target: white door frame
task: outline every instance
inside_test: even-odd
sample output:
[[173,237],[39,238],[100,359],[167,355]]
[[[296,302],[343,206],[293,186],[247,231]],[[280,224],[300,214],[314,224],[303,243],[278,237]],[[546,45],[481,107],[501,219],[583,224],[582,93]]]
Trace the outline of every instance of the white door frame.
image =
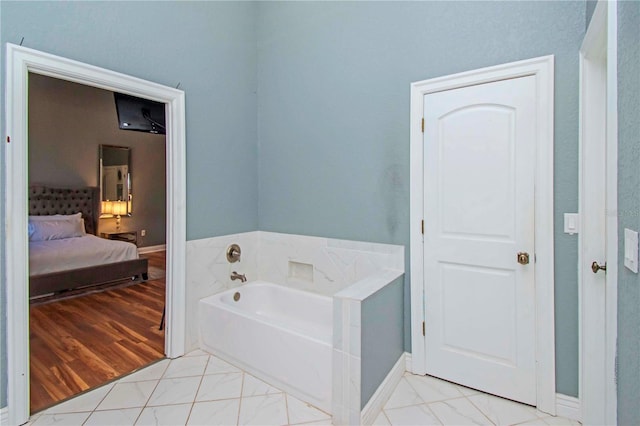
[[[580,311],[580,397],[582,410],[581,419],[584,424],[617,424],[617,400],[615,380],[615,365],[617,330],[618,221],[617,208],[617,2],[598,1],[580,50],[580,148],[579,191],[580,209],[579,258],[578,266]],[[593,260],[607,263],[606,276],[601,272],[595,275],[588,269]],[[603,202],[606,209],[604,224],[595,212],[602,214]],[[594,252],[602,257],[594,260]]]
[[553,178],[554,115],[554,56],[547,56],[411,83],[410,145],[410,243],[412,346],[412,373],[426,374],[425,349],[426,340],[422,333],[422,323],[425,317],[423,298],[424,287],[423,242],[422,226],[423,214],[423,135],[421,128],[423,115],[423,98],[426,94],[517,77],[536,76],[538,92],[536,99],[537,104],[538,130],[536,151],[535,202],[535,245],[536,331],[536,396],[538,409],[554,415],[556,411],[554,304]]
[[7,392],[8,424],[23,424],[29,419],[29,317],[27,216],[28,212],[28,77],[29,72],[166,103],[167,127],[166,137],[167,155],[167,271],[165,352],[168,357],[173,358],[183,355],[185,350],[185,255],[186,233],[185,116],[184,92],[123,74],[31,49],[7,43],[6,82],[6,126],[9,143],[5,143],[5,187],[6,275],[8,383]]

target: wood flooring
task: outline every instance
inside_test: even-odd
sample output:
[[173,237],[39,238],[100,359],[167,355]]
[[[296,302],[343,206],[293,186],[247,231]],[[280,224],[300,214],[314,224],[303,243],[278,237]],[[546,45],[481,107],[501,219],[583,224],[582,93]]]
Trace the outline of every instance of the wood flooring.
[[[165,301],[165,279],[162,273],[155,273],[161,277],[138,283],[124,282],[105,290],[88,294],[72,296],[68,298],[34,303],[30,307],[30,372],[31,412],[35,413],[83,391],[93,388],[138,369],[164,356],[164,331],[158,330]],[[140,255],[149,259],[149,266],[161,271],[165,270],[165,251]]]

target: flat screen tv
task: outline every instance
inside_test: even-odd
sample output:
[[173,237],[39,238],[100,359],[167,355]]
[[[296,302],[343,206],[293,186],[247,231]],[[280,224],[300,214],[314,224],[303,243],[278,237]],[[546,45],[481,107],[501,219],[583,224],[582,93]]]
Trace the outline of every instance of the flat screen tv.
[[138,131],[157,134],[166,134],[165,121],[165,104],[163,103],[144,99],[120,93],[114,93],[116,107],[120,129]]

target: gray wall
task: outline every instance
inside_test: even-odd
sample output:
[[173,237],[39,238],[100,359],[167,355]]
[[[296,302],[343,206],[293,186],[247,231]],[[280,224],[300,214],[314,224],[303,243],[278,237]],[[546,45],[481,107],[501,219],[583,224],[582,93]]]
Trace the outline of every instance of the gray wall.
[[[249,2],[19,2],[1,1],[0,6],[0,36],[2,65],[5,60],[5,42],[18,44],[24,36],[24,46],[63,56],[174,87],[179,83],[186,94],[187,236],[188,240],[257,230],[256,93],[256,60],[255,5]],[[1,357],[0,406],[6,406],[6,329],[2,325]],[[4,325],[6,280],[3,274],[0,307]],[[4,185],[0,207],[4,224]],[[4,148],[0,153],[0,167],[4,170]],[[2,248],[4,254],[4,229],[0,227]],[[0,103],[4,109],[4,83]]]
[[631,2],[623,1],[618,3],[618,121],[619,128],[618,153],[618,200],[619,252],[617,377],[618,389],[618,421],[620,425],[640,425],[640,277],[624,267],[624,228],[640,231],[640,31],[640,2]]
[[[263,2],[258,4],[258,86],[259,230],[293,233],[405,245],[409,246],[409,83],[438,76],[549,54],[555,54],[555,266],[557,391],[575,397],[578,391],[578,324],[577,237],[563,234],[563,212],[577,212],[578,134],[578,52],[585,30],[585,3],[581,2]],[[404,301],[405,309],[404,348],[410,350],[409,276],[406,278]]]
[[403,289],[404,277],[400,277],[363,301],[361,307],[361,409],[365,406],[404,351],[403,344]]
[[[146,237],[138,236],[138,246],[149,246],[165,244],[166,197],[165,170],[165,135],[119,130],[113,92],[35,74],[29,74],[29,182],[61,187],[98,186],[99,148],[101,144],[122,146],[131,148],[131,169],[133,196],[132,217],[122,217],[121,230],[146,230]],[[99,232],[116,230],[115,219],[99,219]]]

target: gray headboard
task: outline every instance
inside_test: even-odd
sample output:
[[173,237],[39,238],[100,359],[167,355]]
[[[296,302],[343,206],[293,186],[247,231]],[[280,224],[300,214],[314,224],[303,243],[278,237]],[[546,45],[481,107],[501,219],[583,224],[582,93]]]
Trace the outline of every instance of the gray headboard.
[[54,188],[41,185],[29,185],[29,215],[37,215],[74,214],[80,211],[85,222],[85,228],[87,233],[95,235],[97,231],[99,212],[99,188],[95,187],[73,188]]

